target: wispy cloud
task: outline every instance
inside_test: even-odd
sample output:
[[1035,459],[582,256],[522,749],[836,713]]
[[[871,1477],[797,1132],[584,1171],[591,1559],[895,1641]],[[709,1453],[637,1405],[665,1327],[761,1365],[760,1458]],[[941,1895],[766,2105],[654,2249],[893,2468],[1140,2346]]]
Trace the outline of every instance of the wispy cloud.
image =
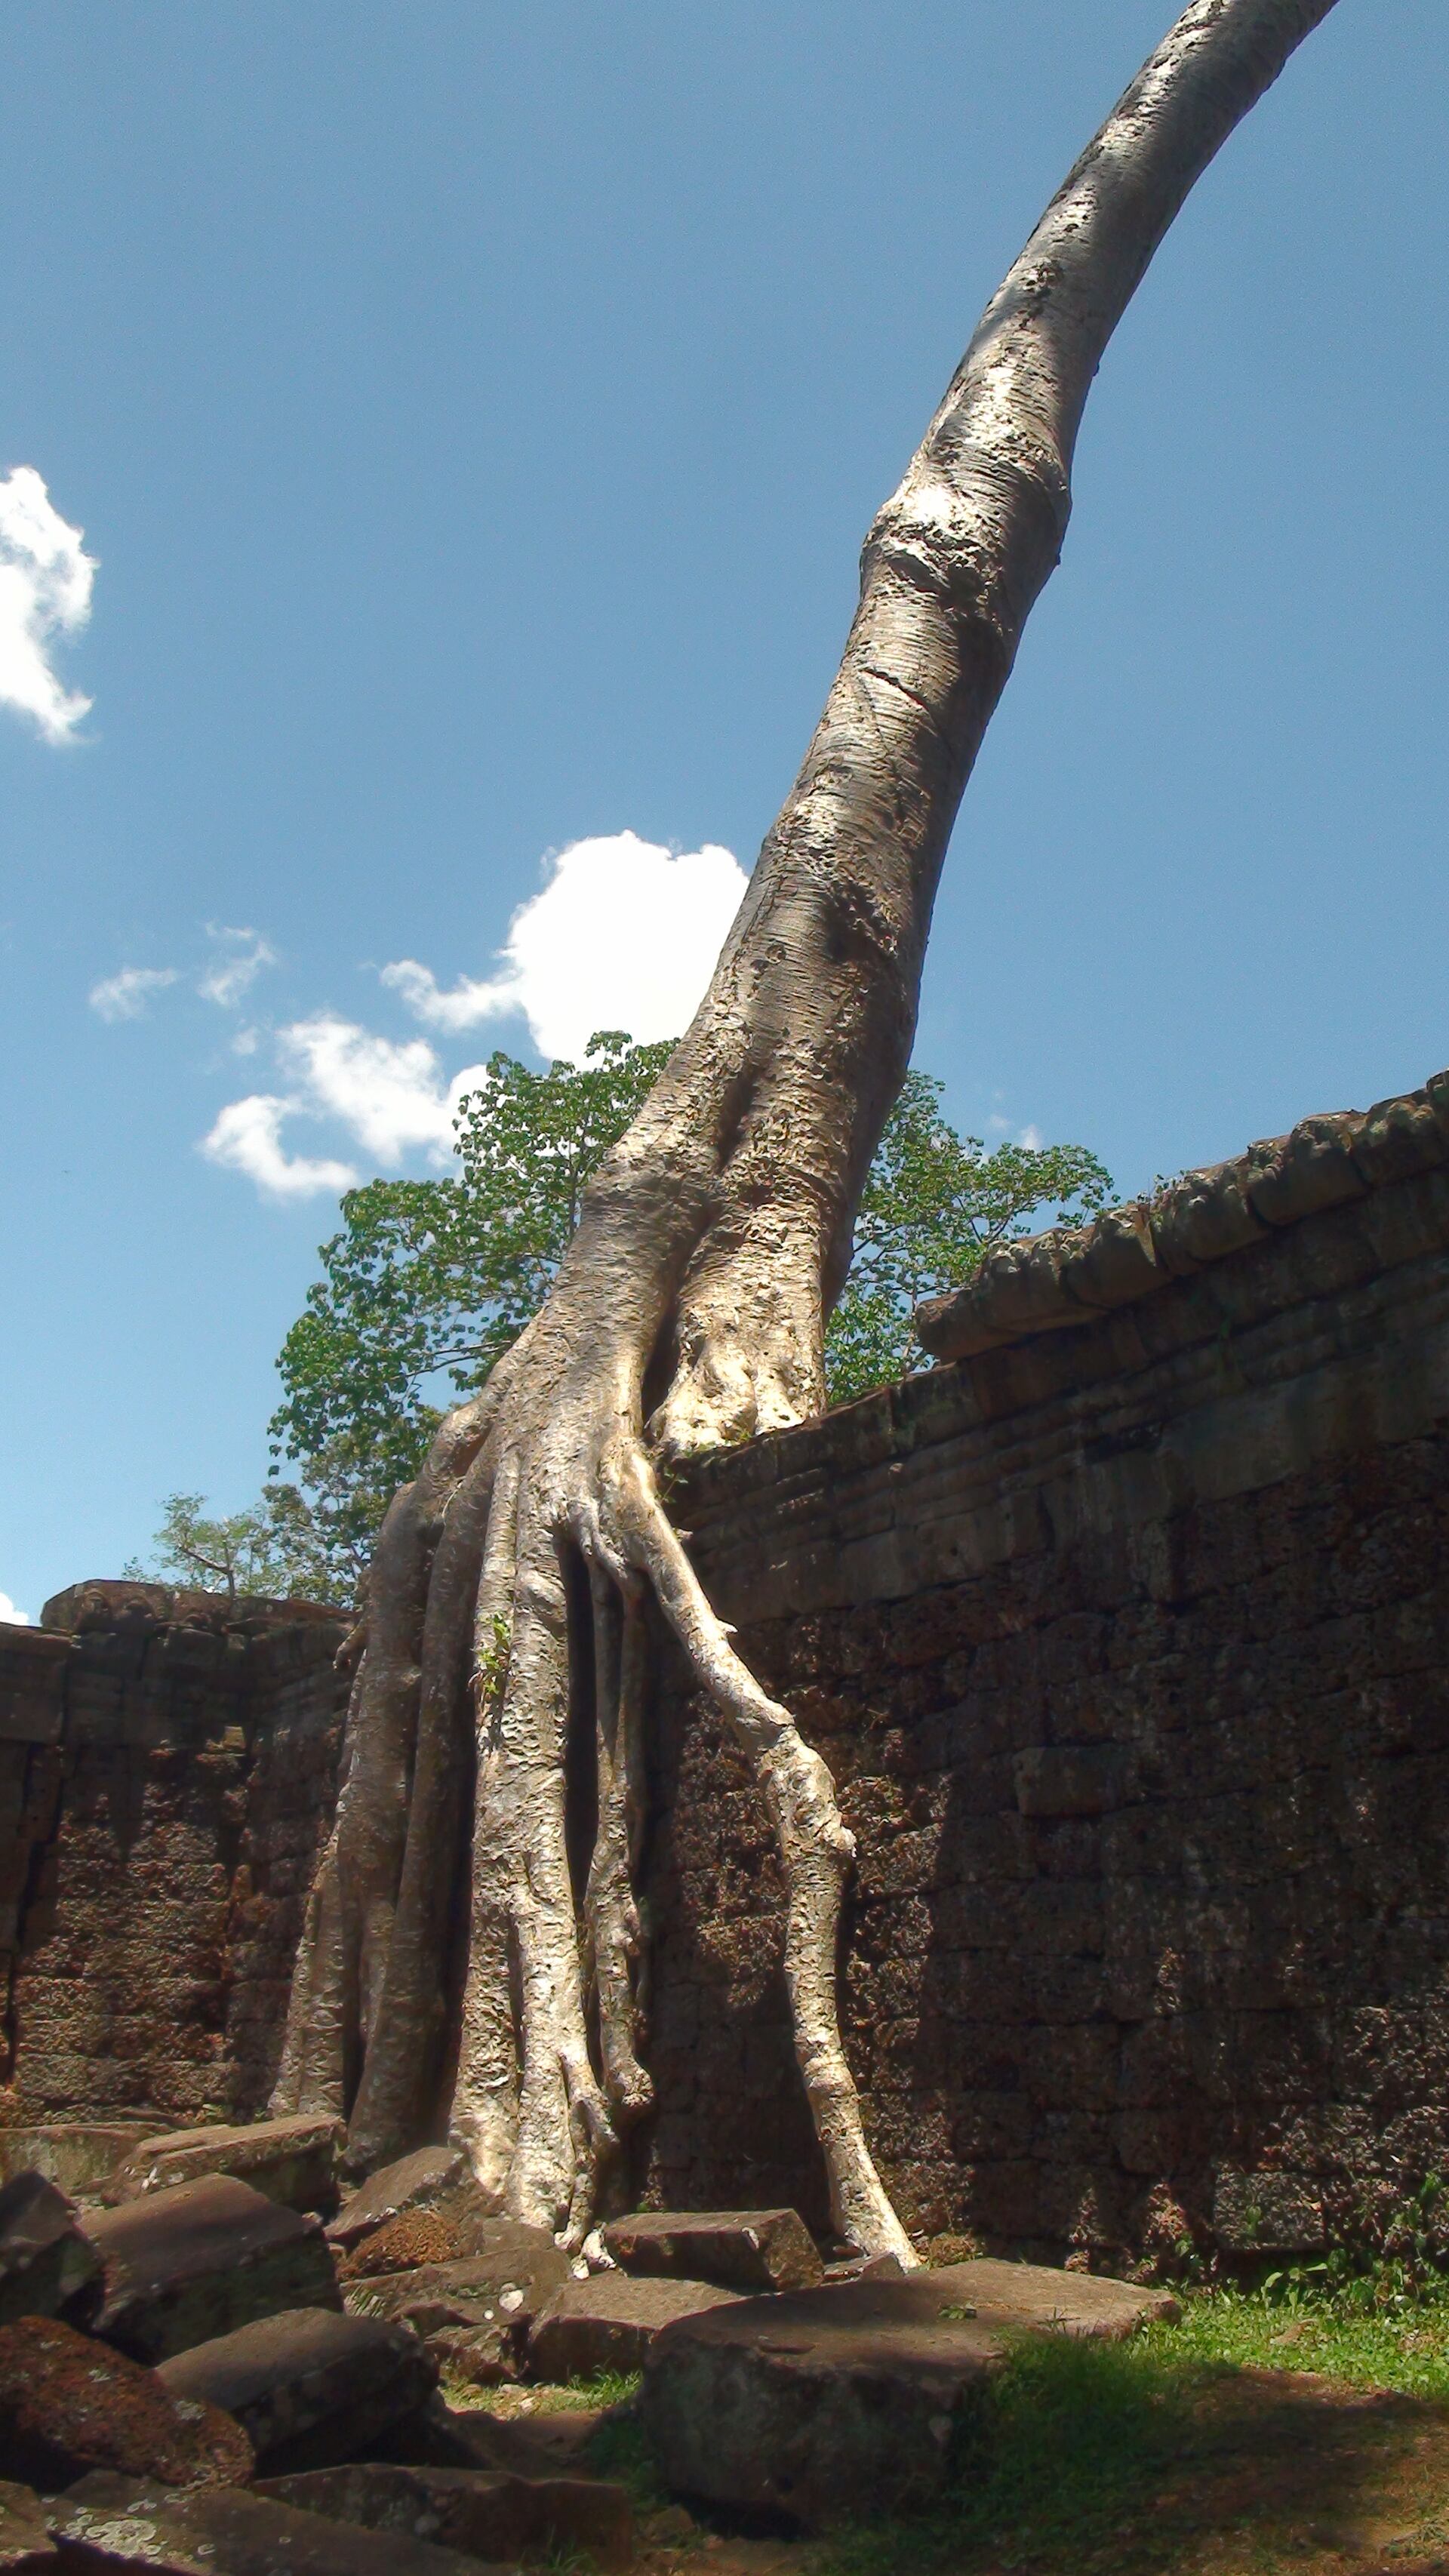
[[526,1021],[534,1043],[544,1056],[578,1059],[595,1030],[613,1026],[644,1042],[681,1034],[699,1004],[748,881],[733,853],[715,844],[681,855],[625,832],[574,842],[550,861],[547,883],[513,915],[496,976],[441,988],[431,970],[414,959],[397,960],[382,969],[382,980],[425,1025],[453,1033],[516,1013]]
[[282,1200],[339,1192],[355,1184],[358,1176],[352,1167],[336,1159],[288,1155],[279,1140],[283,1120],[303,1106],[300,1101],[257,1094],[224,1107],[201,1146],[208,1159],[239,1172],[254,1182],[262,1194]]
[[196,985],[200,997],[223,1008],[233,1008],[246,995],[260,971],[277,962],[276,953],[265,939],[250,928],[233,928],[208,923],[206,932],[217,952]]
[[362,1147],[385,1165],[396,1165],[414,1148],[427,1148],[440,1160],[451,1148],[454,1110],[463,1089],[476,1088],[486,1075],[483,1066],[471,1066],[448,1082],[434,1049],[421,1039],[395,1042],[374,1035],[355,1024],[329,1014],[319,1014],[281,1031],[278,1044],[279,1059],[301,1087],[309,1109],[338,1118]]
[[128,967],[92,986],[88,997],[90,1005],[102,1019],[111,1023],[143,1017],[151,996],[179,981],[179,969]]
[[0,1622],[24,1625],[32,1624],[27,1614],[18,1608],[7,1593],[0,1591]]
[[33,467],[19,465],[0,481],[0,701],[32,720],[48,742],[67,742],[93,703],[87,696],[65,690],[52,667],[50,657],[57,643],[80,632],[89,618],[96,561],[83,551],[83,530],[68,524],[53,507],[44,480]]

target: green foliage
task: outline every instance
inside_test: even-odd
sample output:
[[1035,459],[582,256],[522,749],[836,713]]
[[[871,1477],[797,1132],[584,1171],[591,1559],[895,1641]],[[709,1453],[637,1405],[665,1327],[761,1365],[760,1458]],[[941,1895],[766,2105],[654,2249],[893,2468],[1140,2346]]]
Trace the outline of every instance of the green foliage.
[[826,1334],[827,1387],[832,1404],[847,1401],[920,1367],[924,1358],[913,1329],[915,1303],[970,1280],[991,1244],[1027,1232],[1029,1220],[1043,1209],[1055,1210],[1055,1222],[1080,1221],[1108,1202],[1113,1184],[1097,1157],[1080,1147],[1036,1148],[1007,1142],[988,1154],[979,1139],[959,1137],[941,1114],[942,1084],[914,1070],[908,1074],[874,1160],[857,1216],[851,1269]]
[[[636,1046],[618,1032],[593,1037],[581,1066],[559,1061],[539,1075],[499,1052],[490,1059],[485,1083],[459,1110],[456,1173],[428,1181],[375,1181],[344,1196],[341,1228],[321,1248],[322,1272],[279,1355],[284,1398],[271,1424],[275,1453],[296,1460],[312,1537],[333,1589],[350,1592],[364,1570],[389,1496],[415,1473],[446,1403],[475,1392],[543,1300],[578,1221],[586,1183],[639,1109],[671,1052],[670,1044]],[[989,1244],[1022,1230],[1035,1209],[1079,1216],[1104,1203],[1111,1186],[1104,1168],[1084,1149],[1001,1146],[989,1156],[977,1140],[959,1138],[941,1114],[939,1083],[909,1074],[870,1175],[857,1223],[855,1261],[826,1339],[829,1399],[843,1402],[922,1364],[911,1321],[916,1299],[969,1278]]]
[[174,1581],[203,1590],[225,1589],[233,1600],[239,1595],[320,1600],[336,1597],[336,1571],[330,1551],[319,1534],[313,1509],[295,1485],[278,1482],[267,1485],[257,1506],[229,1516],[206,1516],[204,1496],[177,1492],[164,1499],[162,1525],[154,1537],[155,1561],[150,1569],[133,1559],[124,1570],[129,1579]]

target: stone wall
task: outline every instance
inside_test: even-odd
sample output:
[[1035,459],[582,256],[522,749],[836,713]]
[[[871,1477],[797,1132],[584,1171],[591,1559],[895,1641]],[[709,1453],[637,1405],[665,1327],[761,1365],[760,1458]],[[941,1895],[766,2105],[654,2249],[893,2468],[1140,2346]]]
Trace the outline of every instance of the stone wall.
[[[1301,2246],[1360,2223],[1449,2156],[1449,1174],[1436,1168],[1311,1216],[1095,1321],[987,1352],[698,1469],[678,1504],[701,1575],[752,1665],[790,1704],[834,1771],[860,1856],[843,1939],[846,2034],[873,2145],[910,2226],[1118,2263],[1188,2233],[1234,2245]],[[655,1728],[661,1818],[648,1875],[655,1928],[652,2063],[661,2094],[647,2187],[666,2203],[794,2200],[823,2217],[820,2178],[782,2006],[778,1877],[765,1816],[741,1762],[671,1659]]]
[[[1449,2152],[1449,1086],[1357,1123],[1321,1121],[1179,1190],[1167,1208],[1116,1216],[1086,1242],[1025,1252],[945,1320],[966,1355],[827,1420],[703,1462],[675,1500],[710,1595],[833,1768],[860,1853],[842,1938],[846,2039],[875,2149],[907,2221],[923,2235],[973,2231],[992,2245],[1118,2266],[1186,2237],[1291,2249],[1370,2223]],[[0,1629],[0,1940],[9,1957],[8,2080],[0,2120],[248,2113],[266,2099],[307,1877],[330,1814],[342,1710],[330,1613],[92,1584],[49,1607],[50,1632]],[[661,1638],[651,1733],[658,1815],[645,1865],[657,2114],[639,2149],[646,2193],[676,2205],[792,2201],[824,2220],[821,2171],[791,2053],[780,1970],[780,1891],[767,1820],[743,1765]]]
[[47,1604],[40,1629],[0,1627],[0,2128],[138,2116],[154,2127],[258,2112],[270,2085],[303,1900],[333,1801],[345,1691],[330,1662],[343,1628],[337,1613],[298,1603],[241,1602],[134,1583],[89,1583]]

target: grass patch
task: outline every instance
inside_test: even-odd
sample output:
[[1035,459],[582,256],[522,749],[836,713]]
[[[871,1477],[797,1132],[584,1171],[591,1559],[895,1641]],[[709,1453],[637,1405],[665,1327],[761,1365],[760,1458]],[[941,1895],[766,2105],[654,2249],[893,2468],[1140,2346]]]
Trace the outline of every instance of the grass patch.
[[1449,2403],[1449,2278],[1430,2275],[1408,2286],[1387,2266],[1334,2282],[1325,2265],[1274,2274],[1256,2290],[1225,2286],[1184,2296],[1181,2324],[1152,2327],[1142,2340],[1156,2351],[1219,2367],[1309,2370],[1357,2386],[1384,2389],[1434,2402]]

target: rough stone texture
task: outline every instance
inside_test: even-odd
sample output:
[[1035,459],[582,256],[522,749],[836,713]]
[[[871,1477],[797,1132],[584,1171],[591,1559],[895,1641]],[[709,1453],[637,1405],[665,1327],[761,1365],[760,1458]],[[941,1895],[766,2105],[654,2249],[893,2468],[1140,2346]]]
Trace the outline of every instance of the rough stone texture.
[[626,2489],[604,2481],[566,2478],[535,2480],[506,2474],[407,2467],[376,2462],[270,2481],[260,2491],[280,2502],[374,2530],[395,2530],[462,2550],[488,2562],[511,2561],[522,2555],[582,2552],[606,2565],[628,2566],[632,2550],[633,2513]]
[[30,2128],[0,2128],[0,2183],[9,2183],[28,2171],[39,2173],[64,2193],[82,2198],[97,2197],[116,2164],[146,2131],[144,2122],[94,2124],[61,2122]]
[[246,2484],[253,2468],[253,2447],[240,2424],[211,2404],[177,2400],[154,2371],[52,2319],[29,2318],[0,2330],[0,2458],[20,2476],[49,2493],[101,2468],[177,2486]]
[[95,2330],[139,2359],[156,2362],[277,2311],[307,2307],[337,2310],[342,2305],[331,2256],[319,2223],[267,2200],[249,2186],[230,2177],[206,2177],[93,2216],[89,2228],[105,2270],[105,2296]]
[[261,2464],[269,2473],[324,2467],[349,2458],[425,2404],[437,2384],[438,2368],[409,2327],[380,2321],[303,2308],[266,2317],[180,2354],[162,2366],[160,2374],[171,2394],[222,2407],[246,2429]]
[[0,2327],[21,2316],[75,2314],[100,2302],[101,2257],[93,2244],[78,2226],[76,2210],[59,2190],[38,2173],[21,2174],[0,2191]]
[[503,2218],[488,2221],[494,2240],[489,2250],[464,2260],[425,2265],[350,2282],[344,2294],[349,2310],[405,2323],[429,2342],[440,2363],[478,2386],[514,2380],[520,2373],[531,2329],[544,2306],[572,2278],[570,2264],[546,2231]]
[[379,2274],[481,2257],[545,2267],[557,2249],[548,2233],[498,2215],[488,2197],[469,2174],[429,2202],[408,2207],[356,2241],[338,2258],[339,2277],[345,2282],[357,2282]]
[[52,2569],[52,2576],[57,2576],[58,2564],[56,2550],[46,2531],[45,2509],[32,2490],[6,2479],[0,2479],[0,2576],[20,2576],[20,2571]]
[[299,2212],[327,2212],[336,2207],[338,2159],[347,2134],[342,2120],[321,2114],[264,2121],[244,2126],[214,2125],[144,2139],[132,2148],[108,2178],[99,2196],[111,2206],[209,2174],[225,2174],[242,2180],[271,2200]]
[[[315,1855],[329,1826],[347,1685],[331,1663],[346,1624],[341,1614],[304,1604],[243,1601],[131,1583],[83,1583],[46,1606],[40,1630],[0,1626],[0,2129],[141,2115],[151,2133],[202,2120],[241,2119],[263,2108],[276,2067],[290,1968]],[[102,2174],[56,2173],[66,2188],[86,2188]]]
[[950,2466],[951,2437],[964,2402],[1023,2330],[1116,2339],[1153,2314],[1174,2312],[1164,2294],[1037,2267],[979,2261],[931,2272],[743,2301],[677,2322],[660,2335],[644,2363],[643,2420],[656,2460],[673,2491],[735,2506],[784,2510],[808,2525],[927,2505],[940,2493]]
[[478,2576],[477,2558],[397,2534],[378,2534],[339,2524],[255,2495],[232,2492],[184,2494],[117,2476],[99,2474],[86,2479],[48,2511],[48,2528],[70,2554],[60,2562],[66,2568],[112,2571],[118,2576],[244,2576],[386,2576]]
[[404,2213],[427,2209],[453,2193],[467,2178],[467,2162],[460,2148],[429,2145],[375,2172],[350,2196],[327,2230],[329,2240],[337,2249],[349,2249]]
[[737,2303],[734,2294],[705,2282],[670,2279],[636,2279],[617,2273],[603,2273],[581,2282],[571,2281],[555,2293],[537,2319],[528,2341],[528,2371],[533,2379],[558,2382],[608,2371],[631,2372],[640,2369],[653,2340],[668,2324],[710,2308]]
[[[1114,2267],[1194,2235],[1238,2242],[1242,2208],[1292,2209],[1303,2243],[1352,2229],[1449,2157],[1449,1172],[1429,1169],[1304,1218],[1096,1320],[934,1371],[828,1419],[701,1463],[674,1501],[698,1570],[746,1656],[829,1762],[860,1856],[843,1932],[844,2032],[874,2152],[912,2229],[974,2233],[990,2247]],[[768,1819],[739,1757],[664,1648],[653,1752],[659,1815],[645,1891],[657,1929],[648,2061],[660,2096],[639,2195],[666,2208],[792,2203],[818,2228],[828,2213],[783,2001],[780,1887]]]
[[603,2232],[605,2249],[627,2274],[706,2281],[741,2292],[802,2289],[819,2285],[825,2277],[823,2261],[797,2212],[789,2209],[731,2212],[669,2213],[645,2212],[609,2224]]

